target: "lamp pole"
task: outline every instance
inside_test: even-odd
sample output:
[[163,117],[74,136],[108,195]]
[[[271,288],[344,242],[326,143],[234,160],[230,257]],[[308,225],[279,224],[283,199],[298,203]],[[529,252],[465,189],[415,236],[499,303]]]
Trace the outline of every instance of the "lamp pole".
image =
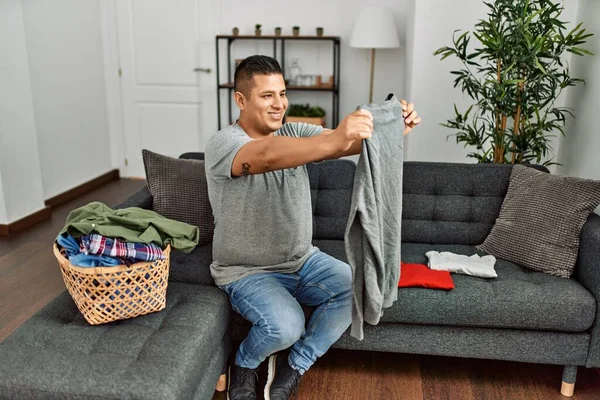
[[374,102],[373,101],[373,93],[374,73],[375,53],[375,48],[371,48],[371,60],[370,81],[369,102],[370,103]]

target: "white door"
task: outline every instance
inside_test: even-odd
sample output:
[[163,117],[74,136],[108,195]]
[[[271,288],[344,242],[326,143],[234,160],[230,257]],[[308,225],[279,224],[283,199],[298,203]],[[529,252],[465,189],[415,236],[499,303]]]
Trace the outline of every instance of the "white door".
[[122,176],[145,177],[141,153],[142,148],[173,157],[189,151],[203,151],[207,139],[217,130],[216,117],[207,117],[216,110],[215,95],[216,91],[215,64],[215,36],[212,2],[197,0],[117,0],[116,4],[122,96],[125,167]]

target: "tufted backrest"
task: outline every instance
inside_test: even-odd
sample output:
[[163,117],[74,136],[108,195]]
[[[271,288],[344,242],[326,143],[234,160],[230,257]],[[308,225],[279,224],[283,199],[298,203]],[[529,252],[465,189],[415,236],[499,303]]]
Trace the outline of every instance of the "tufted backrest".
[[313,239],[326,240],[336,239],[343,240],[350,209],[355,170],[356,166],[353,161],[341,159],[307,164],[311,190],[311,194],[313,218]]
[[[415,162],[404,163],[402,242],[476,245],[482,243],[488,235],[498,215],[508,188],[512,165],[446,163]],[[543,167],[535,166],[539,170],[548,171]]]
[[[476,245],[482,243],[489,233],[497,217],[507,191],[512,167],[511,165],[415,162],[414,162],[405,162],[403,173],[403,198],[402,241],[415,243]],[[313,239],[343,239],[350,209],[355,166],[354,162],[347,160],[334,160],[308,166],[311,188],[313,211]],[[533,166],[537,169],[548,172],[544,167]]]

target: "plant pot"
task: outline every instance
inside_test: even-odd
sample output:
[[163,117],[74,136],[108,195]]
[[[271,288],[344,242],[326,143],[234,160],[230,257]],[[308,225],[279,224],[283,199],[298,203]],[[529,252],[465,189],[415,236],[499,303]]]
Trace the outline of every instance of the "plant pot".
[[300,29],[298,28],[293,28],[293,36],[299,36],[300,32]]
[[262,32],[261,29],[255,29],[255,35],[257,36],[261,36]]
[[317,29],[316,27],[316,33],[318,37],[322,37],[324,32],[324,29],[322,27],[318,27]]
[[235,27],[232,30],[232,32],[233,36],[237,36],[239,33],[239,28]]
[[310,124],[317,125],[324,127],[325,127],[325,117],[304,117],[286,116],[286,122],[302,122]]
[[276,36],[281,36],[281,28],[275,28],[275,32],[274,30]]

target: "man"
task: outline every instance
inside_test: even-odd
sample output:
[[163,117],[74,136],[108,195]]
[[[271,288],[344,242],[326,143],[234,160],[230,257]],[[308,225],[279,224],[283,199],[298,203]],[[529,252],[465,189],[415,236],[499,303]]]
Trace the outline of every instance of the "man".
[[[369,138],[373,130],[372,114],[365,110],[358,110],[345,117],[335,130],[324,130],[320,127],[306,124],[281,124],[288,105],[285,84],[279,64],[275,59],[265,56],[251,56],[240,63],[234,74],[235,101],[240,110],[239,120],[210,138],[206,148],[206,166],[209,195],[215,220],[211,273],[217,285],[229,295],[232,308],[252,324],[249,334],[241,344],[229,371],[228,395],[230,399],[256,399],[259,364],[269,356],[269,374],[264,399],[288,399],[298,385],[301,376],[338,339],[351,323],[352,274],[349,265],[322,252],[312,245],[312,217],[309,181],[305,163],[360,153],[363,139]],[[420,120],[412,105],[402,101],[406,135]],[[316,307],[307,325],[300,304]]]

